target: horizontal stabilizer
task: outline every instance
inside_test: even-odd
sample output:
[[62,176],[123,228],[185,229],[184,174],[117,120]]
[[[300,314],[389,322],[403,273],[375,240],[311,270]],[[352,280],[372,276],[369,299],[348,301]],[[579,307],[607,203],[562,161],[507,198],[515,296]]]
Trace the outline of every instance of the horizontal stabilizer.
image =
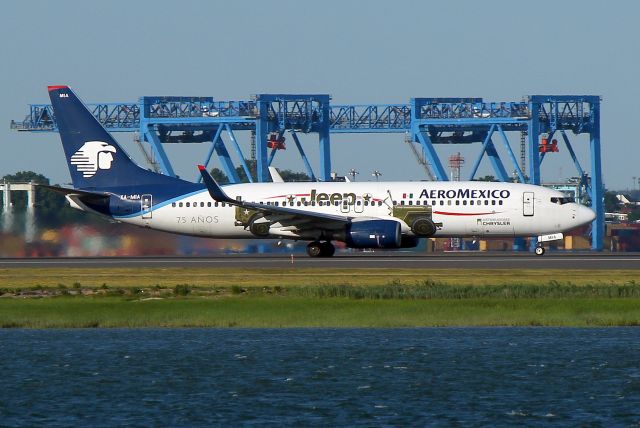
[[111,193],[103,192],[98,192],[82,190],[71,188],[67,188],[58,186],[54,186],[41,184],[36,184],[36,187],[40,187],[51,191],[65,195],[69,195],[90,196],[94,197],[97,196],[109,197]]
[[113,194],[105,192],[88,191],[49,185],[37,184],[35,185],[57,193],[63,194],[71,206],[71,207],[85,211],[103,215],[110,215],[110,202]]

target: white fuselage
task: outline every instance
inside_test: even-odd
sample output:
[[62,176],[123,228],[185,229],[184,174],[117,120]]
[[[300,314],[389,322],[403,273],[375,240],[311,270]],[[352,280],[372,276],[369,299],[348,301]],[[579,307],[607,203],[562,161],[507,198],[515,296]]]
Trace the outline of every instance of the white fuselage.
[[[536,236],[565,231],[593,221],[594,213],[588,208],[572,202],[560,192],[542,187],[524,184],[485,182],[306,182],[302,183],[256,183],[224,186],[225,193],[232,198],[261,204],[289,208],[306,212],[316,212],[358,218],[392,219],[401,222],[402,234],[413,235],[409,225],[399,219],[398,213],[411,207],[430,207],[433,221],[438,227],[435,237],[461,237],[466,236],[493,237]],[[123,222],[169,232],[207,237],[230,238],[256,238],[249,230],[237,222],[237,207],[214,201],[205,189],[154,205],[153,195],[137,195],[152,207],[140,213],[116,218]],[[276,218],[271,225],[269,237],[276,238],[304,239],[290,223],[285,226],[280,225]]]

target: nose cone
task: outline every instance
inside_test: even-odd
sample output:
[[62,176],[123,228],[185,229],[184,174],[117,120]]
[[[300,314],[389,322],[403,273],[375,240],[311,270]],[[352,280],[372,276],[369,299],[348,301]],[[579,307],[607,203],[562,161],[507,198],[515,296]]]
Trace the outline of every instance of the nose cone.
[[591,209],[585,206],[579,205],[577,211],[576,216],[576,220],[582,225],[592,222],[596,217],[596,213]]

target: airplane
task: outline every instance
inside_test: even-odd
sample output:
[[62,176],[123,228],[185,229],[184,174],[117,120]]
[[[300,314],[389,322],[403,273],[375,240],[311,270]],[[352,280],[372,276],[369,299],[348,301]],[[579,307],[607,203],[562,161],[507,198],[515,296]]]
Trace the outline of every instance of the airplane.
[[312,257],[331,257],[336,252],[332,241],[340,241],[351,249],[392,249],[417,247],[420,239],[434,237],[538,237],[535,254],[545,254],[543,242],[563,238],[563,232],[593,222],[595,212],[558,191],[528,184],[493,182],[285,182],[232,184],[220,186],[202,164],[198,167],[204,183],[196,183],[150,171],[136,165],[68,86],[49,86],[48,89],[74,188],[43,186],[63,194],[72,207],[137,226],[185,235],[215,238],[265,238],[309,241],[306,252]]

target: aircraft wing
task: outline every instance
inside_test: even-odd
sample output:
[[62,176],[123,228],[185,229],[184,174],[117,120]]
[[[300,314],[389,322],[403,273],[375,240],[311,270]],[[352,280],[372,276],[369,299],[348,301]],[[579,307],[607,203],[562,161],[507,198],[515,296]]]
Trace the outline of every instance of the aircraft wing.
[[279,207],[232,199],[226,194],[209,173],[204,166],[198,165],[204,183],[209,193],[214,200],[247,209],[261,212],[267,218],[271,221],[280,223],[284,226],[289,225],[294,225],[299,228],[323,227],[328,228],[340,227],[347,223],[351,222],[354,217],[331,214],[305,211],[293,208]]

